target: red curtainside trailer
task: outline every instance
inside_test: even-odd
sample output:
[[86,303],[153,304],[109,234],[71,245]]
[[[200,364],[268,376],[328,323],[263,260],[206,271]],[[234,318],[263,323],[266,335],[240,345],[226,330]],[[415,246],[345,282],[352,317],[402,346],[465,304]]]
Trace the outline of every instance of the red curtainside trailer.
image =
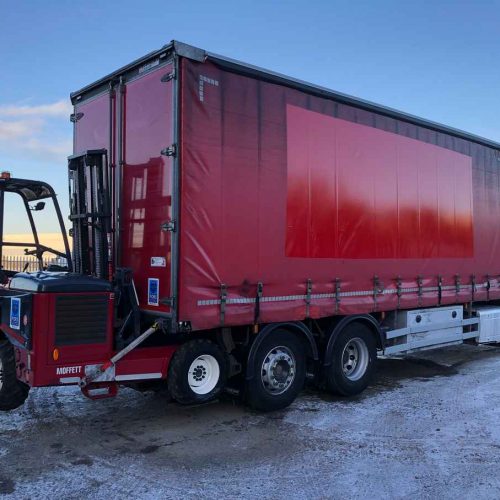
[[[251,405],[262,410],[284,407],[296,397],[307,375],[344,396],[364,390],[373,373],[377,350],[387,355],[460,342],[492,342],[500,340],[496,305],[500,299],[500,144],[473,135],[252,66],[175,41],[73,94],[74,154],[69,160],[74,272],[110,283],[109,325],[97,352],[92,341],[80,352],[82,333],[59,344],[53,334],[39,341],[46,353],[58,349],[58,360],[50,360],[50,366],[76,365],[80,371],[66,383],[78,383],[86,392],[105,387],[114,395],[116,384],[166,378],[172,395],[181,402],[205,401],[220,394],[229,379]],[[41,385],[65,383],[43,363],[38,368]],[[13,276],[9,290],[30,290],[31,276]]]

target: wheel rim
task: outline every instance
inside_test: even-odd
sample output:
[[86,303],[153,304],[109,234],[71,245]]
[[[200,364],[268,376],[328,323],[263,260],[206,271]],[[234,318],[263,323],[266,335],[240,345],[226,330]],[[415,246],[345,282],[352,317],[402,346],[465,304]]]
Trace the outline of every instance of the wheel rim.
[[351,381],[356,381],[363,377],[367,369],[369,362],[369,352],[366,343],[360,338],[353,338],[345,345],[342,355],[342,368],[344,376]]
[[2,389],[4,382],[4,373],[3,362],[1,358],[0,361],[0,390]]
[[201,355],[192,362],[188,371],[188,382],[191,390],[197,394],[202,395],[210,393],[216,386],[220,377],[220,369],[219,364],[216,358],[210,355]]
[[265,357],[261,369],[261,378],[264,388],[269,394],[276,395],[283,394],[292,384],[295,378],[296,370],[296,362],[292,351],[288,348],[284,346],[279,346],[271,349]]

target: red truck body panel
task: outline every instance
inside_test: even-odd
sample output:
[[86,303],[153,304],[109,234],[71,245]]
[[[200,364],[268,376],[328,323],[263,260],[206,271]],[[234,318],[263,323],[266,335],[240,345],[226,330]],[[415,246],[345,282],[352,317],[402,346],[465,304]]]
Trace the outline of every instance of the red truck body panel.
[[[172,193],[171,175],[172,160],[162,155],[161,150],[173,143],[172,84],[161,82],[162,76],[171,71],[171,64],[128,83],[125,88],[124,99],[124,156],[122,198],[122,221],[120,238],[121,266],[132,268],[134,272],[134,279],[138,293],[142,300],[141,308],[169,312],[169,307],[160,300],[171,295],[171,284],[170,273],[171,267],[170,234],[161,229],[163,223],[171,219]],[[148,298],[148,283],[150,279],[158,280],[159,287],[156,299]]]
[[[113,134],[109,134],[109,100],[114,121],[121,115],[124,126],[121,228],[120,235],[122,264],[133,268],[141,309],[175,314],[176,321],[189,322],[193,330],[245,324],[298,320],[344,314],[385,311],[500,298],[500,206],[499,151],[495,144],[454,130],[237,63],[208,53],[201,58],[195,48],[175,55],[175,43],[95,84],[103,88],[115,81],[114,92],[88,97],[95,89],[89,87],[73,95],[76,111],[99,107],[98,98],[107,103],[100,111],[83,117],[76,125],[75,154],[87,148],[107,147],[113,167],[120,160],[117,149],[118,123],[112,124]],[[152,277],[160,280],[160,297],[174,296],[175,311],[164,304],[149,305],[148,280]],[[178,247],[172,248],[171,235],[159,227],[172,217],[176,202],[179,208],[176,224]],[[179,183],[174,182],[173,159],[160,155],[160,150],[176,142]],[[121,74],[131,75],[125,83],[122,114],[117,113],[119,90],[115,83]],[[152,266],[152,257],[165,257],[166,267]],[[174,69],[178,72],[171,78],[164,78]]]
[[[120,222],[114,216],[115,242],[118,246],[120,266],[134,269],[134,281],[143,309],[168,313],[171,308],[160,300],[171,295],[171,254],[170,233],[161,230],[161,225],[171,219],[172,189],[171,179],[172,159],[161,155],[160,151],[173,142],[173,128],[172,83],[161,81],[161,77],[173,69],[170,63],[126,83],[119,92],[108,90],[75,105],[75,115],[81,112],[81,117],[75,122],[74,137],[74,153],[92,149],[107,149],[109,161],[114,172],[118,163],[122,162],[121,186],[120,195]],[[158,280],[158,292],[155,300],[148,300],[148,280]],[[121,129],[117,123],[121,120],[123,124]],[[118,133],[122,136],[119,142]]]
[[[263,323],[306,318],[397,309],[397,276],[403,291],[399,302],[402,308],[438,305],[438,279],[442,279],[442,304],[472,300],[472,280],[481,285],[489,275],[497,277],[500,270],[499,224],[498,158],[496,150],[321,97],[220,69],[214,64],[182,60],[182,146],[180,286],[179,319],[191,321],[195,329],[220,326],[221,283],[228,287],[224,322],[229,325],[253,323],[258,281],[264,285],[259,317]],[[486,288],[479,286],[474,292],[476,300],[486,297]],[[498,285],[490,288],[490,298],[500,296]],[[338,308],[335,295],[335,279],[340,289]],[[312,290],[307,314],[307,282]],[[457,293],[457,274],[461,286]]]

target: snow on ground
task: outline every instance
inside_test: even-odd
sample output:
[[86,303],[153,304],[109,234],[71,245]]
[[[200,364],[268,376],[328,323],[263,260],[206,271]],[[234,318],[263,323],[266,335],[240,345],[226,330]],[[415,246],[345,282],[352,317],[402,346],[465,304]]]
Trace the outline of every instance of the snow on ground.
[[0,414],[0,494],[10,498],[188,498],[252,497],[279,498],[457,498],[500,498],[500,478],[497,472],[500,450],[500,348],[460,346],[425,353],[405,359],[381,359],[376,383],[362,395],[349,401],[308,388],[290,409],[270,414],[255,414],[229,399],[201,407],[186,408],[167,403],[165,396],[122,390],[116,399],[92,402],[84,399],[75,388],[40,389],[32,391],[26,405],[15,412]]

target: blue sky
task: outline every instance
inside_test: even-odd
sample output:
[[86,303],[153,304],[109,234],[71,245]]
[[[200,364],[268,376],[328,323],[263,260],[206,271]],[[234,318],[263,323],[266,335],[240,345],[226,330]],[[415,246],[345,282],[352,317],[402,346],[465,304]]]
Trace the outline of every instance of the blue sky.
[[[69,93],[173,39],[177,39],[216,52],[459,128],[500,141],[500,0],[338,1],[311,0],[307,1],[147,1],[24,1],[0,0],[0,169],[12,170],[16,176],[43,179],[52,184],[60,195],[63,208],[67,207],[66,158],[71,152],[71,137]],[[7,223],[7,231],[16,232],[14,213]],[[46,216],[42,230],[50,231],[56,228]]]

